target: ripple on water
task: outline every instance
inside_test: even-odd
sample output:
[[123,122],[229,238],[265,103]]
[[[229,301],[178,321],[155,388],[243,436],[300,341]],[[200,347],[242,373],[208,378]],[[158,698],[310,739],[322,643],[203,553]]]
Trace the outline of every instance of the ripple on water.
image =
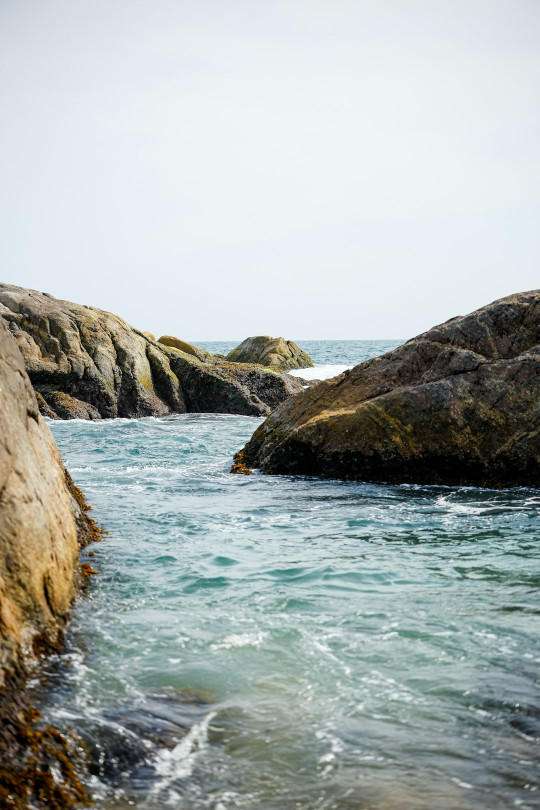
[[[50,424],[68,466],[112,536],[96,547],[93,562],[102,573],[91,581],[91,600],[77,606],[68,654],[51,667],[44,713],[60,724],[73,726],[99,744],[91,777],[98,807],[193,808],[264,808],[376,808],[380,810],[535,807],[539,728],[538,547],[540,496],[536,490],[486,491],[470,488],[390,486],[286,477],[229,476],[231,455],[244,444],[261,420],[208,414],[149,419]],[[98,764],[105,750],[111,773]]]

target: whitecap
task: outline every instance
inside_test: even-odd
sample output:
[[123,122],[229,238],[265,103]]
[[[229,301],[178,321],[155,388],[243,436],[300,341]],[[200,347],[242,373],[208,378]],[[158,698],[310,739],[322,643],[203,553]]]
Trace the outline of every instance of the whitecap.
[[352,367],[349,365],[342,365],[324,364],[322,365],[317,365],[311,368],[303,369],[297,369],[287,372],[291,375],[306,380],[323,380],[333,378]]

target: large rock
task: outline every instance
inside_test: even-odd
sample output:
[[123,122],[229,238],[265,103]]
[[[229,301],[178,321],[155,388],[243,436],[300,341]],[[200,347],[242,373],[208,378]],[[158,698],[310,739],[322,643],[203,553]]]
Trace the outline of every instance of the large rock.
[[204,362],[208,362],[211,358],[211,354],[205,350],[199,347],[173,336],[165,335],[158,339],[158,343],[162,344],[166,346],[179,349],[185,353],[193,356]]
[[[79,549],[92,540],[99,539],[100,531],[87,516],[84,499],[65,470],[52,435],[42,418],[21,355],[4,322],[0,317],[0,763],[0,806],[21,808],[43,806],[55,795],[65,801],[65,807],[76,798],[84,799],[85,791],[75,777],[66,755],[67,742],[55,729],[35,730],[31,726],[37,715],[27,707],[24,689],[25,680],[33,664],[43,653],[59,649],[72,602],[84,580],[85,569],[79,565]],[[54,763],[57,780],[49,766]],[[44,804],[37,804],[39,796]]]
[[371,481],[490,486],[540,486],[540,289],[503,298],[467,316],[455,318],[415,338],[390,353],[361,364],[331,380],[322,382],[282,405],[260,426],[246,447],[236,457],[236,470],[255,466],[268,473],[291,473]]
[[51,295],[0,283],[0,314],[5,320],[23,355],[27,372],[37,393],[41,394],[40,404],[44,415],[55,414],[61,418],[92,418],[160,416],[175,412],[205,411],[264,416],[287,397],[303,388],[296,379],[261,368],[246,370],[217,359],[207,363],[181,349],[157,343],[115,315],[98,309],[55,299]]
[[293,341],[288,341],[281,337],[277,338],[266,336],[255,336],[246,339],[229,353],[226,359],[231,362],[259,364],[265,366],[270,366],[284,370],[299,369],[313,367],[314,363],[307,353],[302,350]]

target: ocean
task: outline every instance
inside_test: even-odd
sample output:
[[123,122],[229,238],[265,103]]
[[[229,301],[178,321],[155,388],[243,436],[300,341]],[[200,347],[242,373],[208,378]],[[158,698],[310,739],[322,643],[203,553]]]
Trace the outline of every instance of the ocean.
[[[89,596],[75,607],[66,651],[48,662],[45,678],[32,685],[46,720],[80,733],[91,762],[88,777],[97,809],[258,810],[461,810],[539,807],[538,782],[540,619],[540,491],[381,485],[297,477],[229,474],[232,458],[262,421],[258,418],[215,414],[188,414],[135,420],[49,422],[68,469],[93,506],[93,517],[111,533],[89,560],[100,573],[91,579]],[[300,341],[316,362],[313,378],[324,377],[395,347],[399,341]],[[199,343],[223,354],[236,343]]]

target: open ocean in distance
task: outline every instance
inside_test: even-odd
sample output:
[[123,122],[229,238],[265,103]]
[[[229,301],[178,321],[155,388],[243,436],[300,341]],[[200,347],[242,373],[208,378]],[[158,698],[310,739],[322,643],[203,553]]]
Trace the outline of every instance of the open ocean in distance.
[[[68,469],[94,508],[93,516],[111,532],[90,561],[101,573],[90,580],[90,598],[76,605],[67,652],[50,663],[47,683],[35,686],[46,719],[83,735],[92,763],[89,779],[98,809],[250,810],[452,810],[538,808],[540,616],[540,491],[382,485],[288,477],[229,475],[232,456],[250,437],[261,419],[217,414],[186,414],[157,419],[49,422]],[[399,341],[300,341],[319,366],[305,374],[325,377],[397,346]],[[236,343],[200,343],[211,351],[225,353]]]

